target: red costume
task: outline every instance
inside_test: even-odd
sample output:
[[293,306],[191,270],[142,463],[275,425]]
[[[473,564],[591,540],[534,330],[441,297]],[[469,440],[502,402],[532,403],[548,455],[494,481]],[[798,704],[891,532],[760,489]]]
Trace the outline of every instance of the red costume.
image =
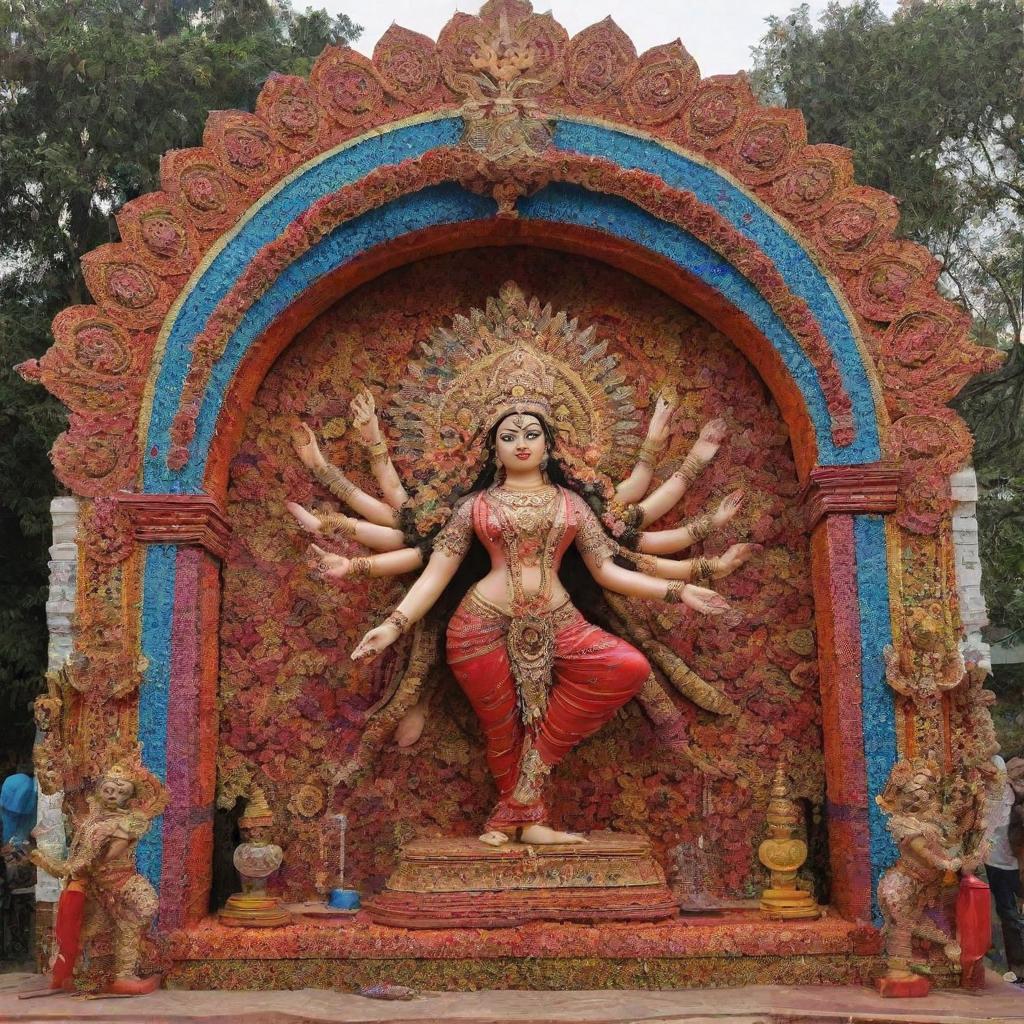
[[[447,628],[447,661],[479,718],[486,737],[488,764],[499,789],[499,801],[486,826],[510,834],[518,827],[547,820],[541,792],[543,777],[578,743],[595,732],[640,690],[652,670],[643,654],[624,641],[587,622],[567,599],[552,608],[551,583],[570,542],[575,541],[581,552],[603,559],[615,550],[591,510],[577,494],[558,487],[555,498],[538,497],[517,522],[501,504],[501,491],[481,492],[461,506],[435,543],[443,549],[464,553],[474,532],[489,553],[493,568],[507,567],[512,614],[505,613],[472,588],[463,600]],[[540,565],[542,584],[537,594],[524,595],[521,584],[521,565]]]

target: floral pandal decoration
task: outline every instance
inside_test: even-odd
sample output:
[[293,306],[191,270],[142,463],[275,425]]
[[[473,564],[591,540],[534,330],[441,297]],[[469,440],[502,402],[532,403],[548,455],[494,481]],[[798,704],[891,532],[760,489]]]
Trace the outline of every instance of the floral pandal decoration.
[[[392,25],[369,59],[344,46],[325,49],[308,79],[279,75],[268,79],[252,112],[211,113],[200,146],[163,156],[158,191],[127,203],[116,215],[121,238],[82,259],[93,304],[67,308],[53,321],[54,347],[18,370],[63,400],[71,416],[51,455],[58,480],[80,499],[74,669],[36,712],[49,723],[38,756],[76,808],[125,737],[145,737],[148,762],[177,797],[140,845],[140,859],[161,892],[161,927],[195,923],[208,909],[215,762],[224,805],[260,786],[296,845],[327,850],[324,815],[342,802],[352,824],[354,873],[373,885],[412,826],[398,813],[411,769],[402,748],[381,750],[372,784],[344,773],[368,717],[385,740],[415,672],[434,673],[436,635],[422,630],[394,660],[343,674],[333,656],[394,594],[355,587],[335,606],[318,583],[286,569],[281,537],[267,535],[268,499],[314,496],[284,434],[286,419],[307,415],[344,465],[356,465],[345,422],[357,382],[382,398],[438,323],[483,303],[507,277],[591,325],[622,361],[642,413],[656,390],[673,386],[682,397],[681,429],[693,438],[704,420],[731,409],[732,447],[692,492],[694,503],[742,485],[750,497],[737,525],[767,550],[730,584],[744,621],[693,636],[669,609],[633,624],[672,686],[642,690],[640,702],[662,738],[709,774],[660,765],[639,730],[596,739],[573,754],[595,780],[581,799],[594,821],[651,819],[655,843],[667,848],[701,827],[720,830],[728,885],[741,889],[754,863],[750,832],[778,756],[789,764],[794,793],[820,803],[823,779],[816,724],[841,747],[852,734],[853,783],[832,766],[829,798],[852,811],[830,823],[831,858],[849,841],[848,875],[869,858],[876,876],[896,854],[868,806],[897,758],[932,757],[951,795],[939,810],[946,839],[973,848],[993,741],[981,656],[962,650],[952,543],[949,474],[968,464],[972,440],[949,403],[972,375],[995,368],[1000,356],[971,342],[967,314],[937,291],[938,263],[921,247],[897,238],[897,200],[855,183],[848,150],[809,143],[799,111],[759,106],[743,74],[704,78],[678,41],[640,53],[609,18],[574,35],[524,0],[490,0],[477,15],[456,14],[435,40]],[[407,279],[438,299],[428,310],[386,280],[352,304],[366,322],[323,311],[338,297],[386,270],[458,247],[523,243],[591,255],[638,274],[708,317],[753,360],[760,377],[703,321],[599,268],[608,302],[595,300],[573,261],[532,251],[483,274],[488,257],[451,259],[457,289],[429,262]],[[480,810],[484,790],[473,722],[461,701],[432,676],[422,682],[447,713],[430,715],[428,730],[443,727],[426,770],[438,796],[415,827],[442,829]],[[754,298],[741,308],[676,268],[652,239],[663,227],[701,247],[702,262],[737,273]],[[885,563],[864,568],[865,579],[888,592],[888,621],[858,619],[856,520],[884,516]],[[423,226],[409,217],[405,236],[375,236],[373,221],[423,195],[450,196],[479,200],[472,218]],[[347,230],[357,240],[345,264],[320,266],[307,290],[257,330],[281,283]],[[531,216],[532,204],[554,197],[570,206],[606,199],[612,222],[592,227]],[[235,252],[249,225],[293,186],[303,197],[246,252]],[[865,755],[879,731],[874,673],[886,678],[896,751]],[[832,646],[842,630],[892,640],[884,658]],[[836,902],[861,919],[872,911],[851,879],[833,877]],[[740,713],[695,712],[686,700],[708,682]],[[391,831],[380,856],[358,848],[360,819]],[[275,360],[300,329],[305,361]],[[322,889],[333,875],[326,853],[309,871]],[[616,217],[645,225],[632,239],[614,235]],[[818,660],[859,698],[823,679],[818,707]],[[876,454],[856,456],[868,416]],[[809,531],[815,563],[843,571],[813,574],[804,554]],[[255,614],[246,594],[263,593],[274,613]],[[286,855],[284,887],[297,886],[297,858]],[[819,618],[825,596],[838,606],[824,633]],[[616,145],[588,153],[587,130]],[[788,268],[778,239],[806,259]],[[700,175],[716,179],[719,190],[697,195]],[[793,348],[785,365],[769,327]],[[766,382],[781,407],[778,417],[759,390]],[[218,659],[223,720],[216,722]],[[431,145],[409,141],[428,125]],[[842,530],[820,525],[845,514]]]

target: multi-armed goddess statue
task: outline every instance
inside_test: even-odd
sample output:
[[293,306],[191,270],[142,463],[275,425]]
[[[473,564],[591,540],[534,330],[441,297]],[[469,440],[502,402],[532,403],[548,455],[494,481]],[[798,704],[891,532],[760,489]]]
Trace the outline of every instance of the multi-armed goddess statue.
[[[392,462],[369,395],[361,395],[352,406],[385,501],[367,494],[324,459],[308,426],[297,429],[296,451],[315,477],[362,518],[311,512],[292,502],[288,508],[304,528],[321,537],[353,540],[381,553],[353,558],[312,546],[315,567],[326,580],[387,576],[422,570],[395,610],[361,639],[351,658],[372,659],[412,631],[405,677],[386,702],[400,744],[415,742],[423,726],[426,704],[419,691],[436,653],[440,622],[460,596],[447,624],[446,661],[479,717],[499,798],[480,839],[495,846],[513,839],[538,844],[583,841],[551,826],[544,800],[545,782],[553,767],[635,695],[656,712],[667,700],[650,662],[695,701],[711,711],[730,711],[729,700],[692,674],[630,614],[627,597],[682,604],[701,614],[720,615],[730,608],[724,597],[701,585],[737,570],[756,549],[751,544],[734,544],[717,558],[674,559],[657,557],[689,547],[729,521],[741,506],[742,492],[730,493],[713,512],[677,528],[655,531],[644,529],[672,508],[724,439],[724,422],[707,423],[683,464],[648,495],[657,459],[669,436],[673,401],[660,398],[634,469],[617,487],[596,467],[613,447],[625,445],[636,424],[631,392],[593,331],[526,299],[511,283],[482,310],[435,334],[398,395],[392,423],[401,433],[396,456],[420,484],[409,494]],[[591,579],[603,590],[611,621],[621,622],[646,653],[586,620],[571,600],[573,543]],[[482,564],[472,575],[474,555]]]

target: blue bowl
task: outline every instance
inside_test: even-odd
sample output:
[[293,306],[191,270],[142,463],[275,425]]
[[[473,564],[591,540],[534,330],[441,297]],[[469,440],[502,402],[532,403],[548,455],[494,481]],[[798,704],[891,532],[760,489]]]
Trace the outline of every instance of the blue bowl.
[[344,910],[354,910],[360,908],[360,896],[357,890],[343,889],[333,889],[330,893],[328,901],[328,906],[333,909]]

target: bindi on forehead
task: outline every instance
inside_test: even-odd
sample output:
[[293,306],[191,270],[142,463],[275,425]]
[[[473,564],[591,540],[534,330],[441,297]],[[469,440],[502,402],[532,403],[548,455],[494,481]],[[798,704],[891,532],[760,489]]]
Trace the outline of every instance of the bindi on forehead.
[[507,418],[502,425],[507,430],[509,425],[521,431],[529,427],[541,427],[540,421],[534,416],[527,414],[516,414]]

